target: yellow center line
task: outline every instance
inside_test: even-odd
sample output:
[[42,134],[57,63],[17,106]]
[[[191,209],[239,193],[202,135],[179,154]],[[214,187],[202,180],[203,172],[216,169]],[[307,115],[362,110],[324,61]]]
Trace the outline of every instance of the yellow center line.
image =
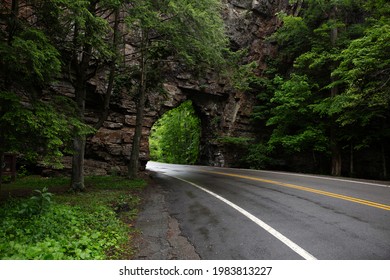
[[207,173],[222,175],[239,178],[268,183],[289,188],[318,194],[326,196],[340,199],[352,202],[385,210],[390,211],[390,205],[382,204],[371,201],[366,200],[348,196],[330,192],[315,189],[307,187],[276,181],[248,176],[235,174],[219,172],[207,171],[203,171]]

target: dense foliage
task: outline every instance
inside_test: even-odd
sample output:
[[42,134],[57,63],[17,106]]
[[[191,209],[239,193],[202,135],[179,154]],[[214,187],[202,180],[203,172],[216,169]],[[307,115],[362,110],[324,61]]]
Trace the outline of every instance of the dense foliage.
[[[0,8],[1,15],[0,20],[0,162],[2,167],[3,153],[8,152],[23,153],[25,159],[36,161],[47,164],[60,164],[60,160],[73,135],[83,135],[92,131],[79,117],[74,101],[63,96],[59,97],[53,96],[43,96],[43,91],[47,91],[51,83],[60,76],[63,61],[58,47],[51,32],[46,31],[44,22],[32,20],[34,10],[36,19],[43,19],[43,15],[49,8],[32,10],[44,1],[33,1],[29,3],[15,0],[2,2]],[[21,7],[25,9],[22,14]],[[29,4],[31,9],[27,9]]]
[[[129,257],[133,248],[124,245],[128,242],[131,229],[125,223],[130,223],[135,216],[140,201],[136,193],[144,185],[143,181],[131,181],[115,177],[92,177],[85,180],[92,190],[88,193],[76,196],[72,195],[54,195],[45,188],[40,191],[34,191],[34,195],[30,199],[14,200],[9,201],[0,208],[0,259],[56,259],[60,260],[73,259],[107,259]],[[64,180],[42,179],[31,177],[21,181],[30,185],[47,185],[51,188],[55,188],[55,184],[64,183]],[[16,182],[12,187],[25,189],[25,187]]]
[[187,164],[193,164],[197,162],[199,154],[200,140],[200,133],[201,131],[199,118],[196,116],[191,101],[188,101],[183,103],[178,107],[166,113],[154,124],[150,138],[150,147],[151,159],[157,161],[170,163]]
[[[135,177],[138,170],[139,149],[146,95],[161,84],[167,61],[198,71],[207,67],[222,68],[223,52],[227,44],[223,23],[220,13],[221,3],[217,0],[190,1],[186,0],[148,1],[99,0],[95,1],[73,0],[7,0],[0,3],[0,160],[5,152],[32,153],[36,159],[45,157],[46,161],[60,159],[65,147],[72,147],[66,151],[73,155],[71,187],[75,190],[84,190],[84,156],[87,135],[95,133],[86,123],[87,96],[101,101],[102,106],[97,110],[98,120],[95,124],[87,123],[97,129],[103,124],[109,113],[110,99],[112,93],[120,87],[116,82],[127,78],[127,88],[118,90],[130,92],[137,104],[137,124],[130,157],[129,177]],[[74,92],[73,103],[68,100],[61,104],[52,104],[53,94],[50,87],[56,79],[63,79],[72,84]],[[97,83],[91,79],[104,79],[108,82],[105,92],[99,92],[90,85]],[[47,114],[42,112],[43,107]]]
[[[389,120],[390,60],[389,56],[390,4],[384,0],[290,0],[290,9],[278,14],[281,24],[280,28],[265,40],[278,48],[277,56],[268,58],[268,66],[260,78],[253,75],[257,66],[254,62],[242,65],[226,52],[227,42],[221,17],[221,1],[215,0],[192,1],[188,0],[141,1],[105,0],[90,1],[78,0],[7,0],[0,3],[0,162],[5,152],[22,152],[25,157],[47,163],[57,163],[65,151],[73,154],[72,188],[84,189],[83,171],[86,136],[95,131],[85,124],[86,96],[103,101],[95,128],[99,128],[108,114],[111,95],[114,89],[122,92],[119,81],[126,80],[126,90],[131,93],[137,105],[137,120],[129,167],[130,178],[136,176],[144,110],[147,94],[158,89],[168,72],[167,66],[178,71],[189,70],[198,73],[209,66],[218,71],[225,67],[226,58],[231,59],[230,64],[239,67],[230,77],[236,90],[252,92],[257,90],[259,103],[253,115],[253,119],[260,132],[255,143],[244,142],[248,152],[242,163],[252,167],[271,167],[314,172],[330,173],[334,175],[359,175],[388,178],[388,171],[390,127]],[[59,78],[69,81],[74,88],[74,98],[56,98],[49,87]],[[106,92],[98,92],[91,87],[91,79],[107,79]],[[185,155],[191,163],[195,161],[192,156]],[[370,170],[363,170],[365,165],[372,166]],[[298,168],[298,161],[304,164]]]
[[[387,170],[389,133],[390,129],[389,101],[390,95],[390,34],[389,5],[387,1],[376,0],[364,1],[299,0],[290,2],[298,8],[294,16],[280,12],[279,16],[284,25],[266,40],[277,44],[279,51],[277,58],[270,62],[259,98],[261,105],[255,113],[254,118],[262,129],[259,145],[265,146],[265,156],[284,161],[285,165],[277,168],[299,169],[299,163],[287,159],[300,159],[306,162],[300,171],[332,173],[334,175],[354,175],[378,177],[384,178],[388,176]],[[373,166],[371,170],[361,164],[363,158]]]

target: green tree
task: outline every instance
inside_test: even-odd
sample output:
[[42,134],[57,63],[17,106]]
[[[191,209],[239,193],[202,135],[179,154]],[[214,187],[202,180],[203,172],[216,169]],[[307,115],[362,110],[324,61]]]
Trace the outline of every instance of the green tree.
[[[5,12],[4,23],[5,28],[0,28],[1,34],[4,38],[0,47],[4,77],[4,88],[11,88],[13,79],[19,87],[28,88],[29,95],[39,95],[45,85],[62,71],[62,77],[68,78],[72,82],[75,92],[75,109],[67,118],[75,122],[66,126],[72,128],[73,141],[72,181],[70,186],[75,190],[84,188],[84,155],[86,135],[94,131],[84,124],[85,104],[88,83],[103,66],[109,69],[107,90],[104,96],[104,105],[101,111],[100,118],[95,127],[99,128],[108,114],[110,96],[113,88],[118,54],[119,34],[119,11],[124,1],[114,0],[89,1],[79,0],[75,1],[65,0],[46,0],[22,1],[14,0],[8,5],[1,6]],[[23,7],[23,19],[19,14],[19,6]],[[60,59],[63,65],[61,70]],[[73,118],[76,113],[77,118]]]
[[289,80],[285,81],[280,77],[275,77],[275,83],[280,85],[278,89],[271,100],[275,105],[271,112],[271,118],[268,118],[267,125],[274,126],[274,128],[268,144],[271,150],[281,146],[290,153],[310,150],[317,151],[326,151],[328,147],[326,134],[320,120],[313,111],[312,105],[318,97],[314,94],[317,86],[309,82],[307,76],[301,76],[296,74],[292,74]]
[[155,71],[159,63],[170,60],[193,69],[201,69],[212,66],[216,69],[221,66],[223,59],[223,51],[227,44],[220,12],[220,2],[215,0],[204,0],[198,1],[182,0],[146,1],[137,0],[132,2],[127,21],[130,29],[134,31],[134,36],[138,38],[137,51],[138,55],[136,62],[139,73],[137,95],[137,120],[128,169],[128,174],[130,178],[136,177],[139,166],[139,150],[146,97],[149,88],[147,83],[152,67]]
[[382,174],[383,178],[387,178],[386,149],[390,134],[389,118],[390,92],[390,58],[388,54],[390,50],[390,27],[389,22],[380,21],[375,23],[372,27],[367,28],[363,37],[352,41],[348,48],[343,51],[340,56],[340,66],[331,74],[338,79],[340,86],[344,89],[338,96],[333,99],[329,106],[328,110],[335,115],[340,126],[348,128],[350,132],[348,136],[351,143],[351,149],[360,149],[364,147],[368,147],[376,143],[380,145],[382,152]]
[[150,138],[150,145],[151,159],[154,160],[170,163],[185,164],[194,164],[197,162],[199,154],[200,136],[200,120],[195,114],[191,101],[186,101],[178,107],[166,113],[154,124]]
[[[75,101],[79,120],[84,120],[88,83],[94,78],[99,70],[105,67],[109,69],[107,90],[104,96],[104,106],[101,111],[100,119],[94,127],[99,129],[108,114],[109,104],[116,71],[115,64],[119,56],[118,52],[119,36],[119,13],[124,1],[114,0],[91,0],[87,1],[81,0],[51,0],[47,1],[34,1],[38,22],[51,37],[57,48],[61,53],[61,57],[64,65],[63,70],[64,76],[71,81],[74,88]],[[81,190],[85,189],[84,180],[84,160],[86,140],[86,136],[92,130],[82,131],[76,126],[73,133],[73,151],[71,188],[75,190]],[[53,27],[57,29],[57,32],[53,32]]]
[[70,114],[71,102],[65,98],[56,98],[51,96],[50,100],[42,100],[41,95],[43,89],[47,88],[48,84],[58,77],[61,70],[60,55],[47,36],[40,30],[33,26],[24,18],[19,15],[19,1],[12,1],[9,7],[1,7],[4,15],[1,19],[1,25],[6,27],[0,31],[0,152],[0,166],[2,166],[4,152],[16,152],[22,154],[27,159],[36,161],[37,160],[47,164],[58,164],[72,127],[83,127],[74,116]]
[[[75,91],[75,97],[80,119],[84,119],[87,88],[87,82],[96,74],[95,69],[101,65],[94,65],[110,58],[111,54],[106,39],[109,28],[108,22],[98,15],[98,7],[99,1],[70,1],[65,4],[67,9],[71,14],[71,18],[67,15],[64,22],[71,22],[73,29],[72,39],[69,46],[70,57],[68,61],[71,71],[69,74],[70,78],[73,83]],[[73,154],[72,167],[71,188],[75,190],[84,190],[84,162],[86,138],[79,131],[75,131],[75,135],[73,141]],[[94,59],[95,55],[97,59]]]
[[[359,1],[338,0],[338,1],[327,0],[319,1],[309,0],[307,1],[294,1],[299,7],[294,15],[280,14],[284,25],[269,39],[278,43],[280,50],[279,64],[277,68],[277,74],[286,76],[283,82],[276,84],[275,96],[271,99],[276,107],[271,111],[273,115],[268,122],[269,125],[275,125],[271,135],[270,144],[278,143],[291,150],[300,150],[306,148],[321,151],[326,155],[328,151],[331,156],[331,174],[340,176],[342,164],[341,150],[348,138],[345,136],[353,130],[340,126],[337,115],[332,104],[336,104],[344,90],[345,85],[335,73],[343,59],[340,54],[347,48],[354,39],[363,36],[363,32],[367,25],[364,20],[366,12],[363,8],[363,2]],[[286,62],[290,64],[290,68],[284,66]],[[284,113],[291,118],[285,118]],[[310,143],[315,146],[306,145]]]

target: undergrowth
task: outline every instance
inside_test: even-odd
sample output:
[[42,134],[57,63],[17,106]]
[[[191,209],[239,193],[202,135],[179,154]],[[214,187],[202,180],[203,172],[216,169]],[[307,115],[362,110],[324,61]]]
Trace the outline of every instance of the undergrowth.
[[82,260],[120,259],[131,255],[131,249],[128,245],[134,229],[132,222],[137,215],[139,202],[139,194],[145,184],[142,180],[131,181],[124,178],[107,176],[108,177],[92,177],[85,179],[89,190],[85,193],[53,195],[45,188],[35,192],[31,198],[23,199],[12,199],[0,206],[0,259],[35,259]]

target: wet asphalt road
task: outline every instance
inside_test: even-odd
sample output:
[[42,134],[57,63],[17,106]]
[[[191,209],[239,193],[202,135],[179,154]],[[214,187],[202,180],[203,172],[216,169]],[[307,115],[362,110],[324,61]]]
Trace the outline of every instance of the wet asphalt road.
[[164,189],[168,213],[178,220],[181,232],[194,246],[197,254],[203,259],[264,259],[268,260],[321,259],[333,260],[340,259],[359,259],[363,260],[380,259],[390,259],[390,188],[387,182],[373,182],[353,180],[346,178],[321,177],[290,173],[247,170],[211,167],[174,165],[149,162],[147,167],[153,174],[154,179]]

